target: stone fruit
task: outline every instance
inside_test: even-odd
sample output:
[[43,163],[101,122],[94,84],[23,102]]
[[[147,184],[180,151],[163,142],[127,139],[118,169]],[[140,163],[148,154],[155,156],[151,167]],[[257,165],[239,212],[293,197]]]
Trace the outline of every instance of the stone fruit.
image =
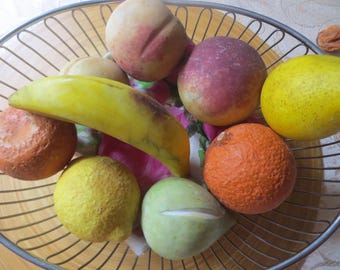
[[0,112],[0,170],[6,174],[15,178],[23,180],[37,180],[46,178],[53,175],[64,168],[71,159],[75,152],[77,143],[77,137],[75,125],[70,123],[59,121],[12,107],[7,107],[4,111]]
[[294,187],[296,179],[296,168],[294,156],[284,141],[271,129],[261,124],[247,123],[232,126],[221,133],[214,139],[207,149],[203,169],[203,177],[210,191],[227,207],[235,211],[246,214],[257,214],[267,212],[279,206],[291,193]]
[[175,176],[187,176],[189,169],[190,146],[188,132],[175,117],[164,107],[151,97],[127,85],[108,79],[90,76],[55,76],[34,81],[21,88],[9,97],[9,103],[16,107],[45,114],[51,117],[81,124],[107,134],[133,146],[151,155],[166,165]]
[[340,58],[328,55],[305,55],[290,59],[286,62],[282,63],[270,73],[264,84],[261,96],[261,107],[265,119],[271,128],[281,135],[296,140],[307,140],[320,139],[336,133],[340,130]]
[[178,81],[178,88],[180,97],[185,107],[190,113],[203,122],[219,126],[229,125],[242,121],[252,114],[259,104],[260,94],[262,86],[267,74],[265,64],[255,49],[253,48],[244,41],[228,37],[217,36],[203,41],[194,48],[189,58],[179,74]]
[[156,183],[149,189],[144,198],[142,205],[142,228],[147,242],[153,251],[165,258],[172,259],[183,259],[187,257],[196,255],[208,248],[226,232],[234,223],[234,221],[219,203],[206,189],[194,182],[186,179],[173,177],[164,179]]
[[107,23],[105,35],[107,45],[113,58],[120,67],[134,78],[144,81],[155,81],[167,77],[180,61],[184,53],[189,42],[184,28],[180,21],[175,17],[162,1],[158,0],[126,0],[120,4],[113,11]]
[[60,75],[83,75],[101,77],[121,82],[129,85],[129,81],[128,77],[124,71],[113,61],[108,59],[97,56],[91,56],[85,57],[77,58],[67,63],[64,67],[60,72]]
[[140,204],[140,193],[138,184],[133,174],[121,163],[108,157],[96,156],[80,158],[73,161],[64,171],[57,182],[54,194],[54,207],[57,215],[60,221],[68,230],[81,239],[89,241],[97,242],[113,240],[114,241],[124,241],[132,232],[133,224],[137,216]]

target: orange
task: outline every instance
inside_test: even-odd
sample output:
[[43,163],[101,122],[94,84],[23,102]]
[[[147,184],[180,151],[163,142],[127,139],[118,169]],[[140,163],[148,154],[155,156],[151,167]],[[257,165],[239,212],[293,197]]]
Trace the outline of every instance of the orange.
[[23,110],[12,107],[8,107],[0,113],[0,170],[4,173],[15,178],[23,180],[39,180],[51,176],[64,168],[72,158],[75,152],[77,144],[77,132],[74,124],[52,119]]
[[233,126],[227,129],[214,139],[207,149],[203,170],[204,179],[208,187],[215,197],[225,206],[235,211],[246,214],[257,214],[269,211],[279,206],[291,193],[295,184],[296,176],[296,168],[294,156],[284,141],[270,128],[260,124],[250,123],[245,123]]

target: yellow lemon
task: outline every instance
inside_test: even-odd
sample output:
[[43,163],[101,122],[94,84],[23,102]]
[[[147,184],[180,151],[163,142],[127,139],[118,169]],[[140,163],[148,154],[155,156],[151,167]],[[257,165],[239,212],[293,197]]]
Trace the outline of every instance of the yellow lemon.
[[281,135],[290,138],[297,140],[305,140],[320,139],[332,135],[340,130],[340,58],[328,55],[305,55],[293,58],[281,64],[269,74],[263,86],[261,97],[261,106],[264,117],[271,128]]
[[127,238],[131,233],[140,205],[140,192],[138,184],[134,176],[126,166],[119,162],[108,157],[100,156],[91,156],[93,157],[79,158],[73,161],[64,171],[57,182],[54,194],[54,208],[61,223],[72,233],[81,239],[96,242],[112,240],[117,241],[121,241]]

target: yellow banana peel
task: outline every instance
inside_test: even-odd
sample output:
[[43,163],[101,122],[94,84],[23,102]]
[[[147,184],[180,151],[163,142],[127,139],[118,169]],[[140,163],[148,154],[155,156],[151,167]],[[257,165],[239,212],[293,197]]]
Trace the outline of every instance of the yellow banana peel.
[[72,76],[64,75],[40,79],[29,83],[9,97],[9,105],[41,114],[52,118],[84,125],[100,131],[127,143],[151,155],[166,165],[175,176],[186,176],[189,171],[190,148],[188,135],[185,129],[176,118],[169,113],[164,107],[151,97],[138,91],[127,85],[122,83],[103,78],[87,76]]

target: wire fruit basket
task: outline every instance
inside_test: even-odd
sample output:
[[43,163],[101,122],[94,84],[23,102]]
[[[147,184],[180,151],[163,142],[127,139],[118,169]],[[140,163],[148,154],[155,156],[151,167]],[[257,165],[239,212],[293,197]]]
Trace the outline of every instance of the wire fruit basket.
[[[173,261],[162,258],[150,250],[140,256],[136,256],[125,243],[108,242],[100,243],[92,243],[80,240],[65,229],[58,220],[53,208],[53,192],[58,175],[39,181],[20,181],[0,173],[0,242],[19,255],[45,269],[269,269],[281,269],[298,262],[324,242],[338,227],[340,223],[339,209],[340,185],[339,173],[340,138],[339,133],[324,139],[315,141],[299,141],[287,140],[297,160],[298,173],[296,186],[291,196],[278,208],[265,214],[255,215],[236,215],[237,223],[209,249],[197,256],[177,261]],[[7,99],[14,91],[29,82],[47,76],[56,75],[67,62],[75,58],[85,56],[104,56],[108,51],[104,41],[105,25],[113,9],[118,5],[120,1],[93,1],[75,4],[49,12],[30,21],[6,35],[0,41],[0,111],[8,106]],[[265,63],[269,72],[280,62],[299,55],[323,53],[313,43],[292,29],[267,17],[242,9],[222,4],[173,0],[165,1],[170,9],[181,21],[185,27],[188,35],[196,44],[210,36],[225,35],[242,39],[258,50]]]

